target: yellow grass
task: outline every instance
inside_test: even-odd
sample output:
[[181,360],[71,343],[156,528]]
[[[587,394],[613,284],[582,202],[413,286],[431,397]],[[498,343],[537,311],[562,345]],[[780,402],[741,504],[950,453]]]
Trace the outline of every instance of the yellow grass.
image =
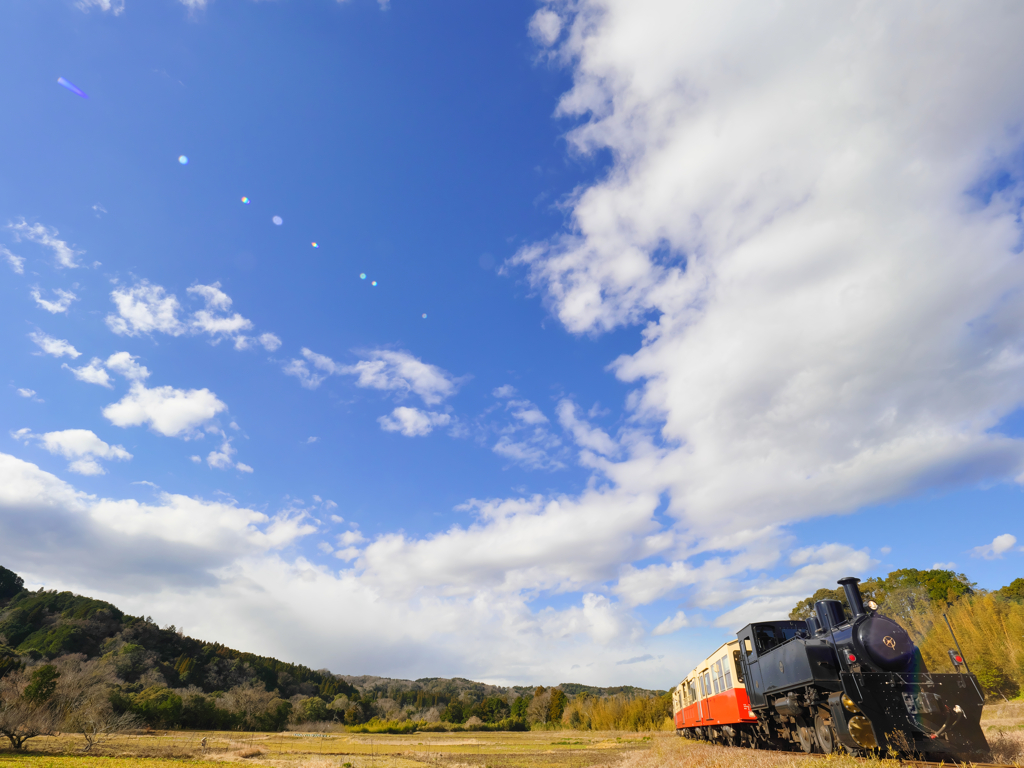
[[333,734],[189,732],[160,731],[152,734],[123,736],[95,747],[93,754],[82,754],[82,737],[65,736],[31,739],[26,752],[0,751],[0,768],[85,768],[97,765],[113,768],[157,768],[170,763],[222,767],[225,762],[292,768],[503,768],[584,768],[612,766],[629,752],[651,748],[651,735],[618,732],[606,733],[564,731],[433,733],[402,735],[338,733]]

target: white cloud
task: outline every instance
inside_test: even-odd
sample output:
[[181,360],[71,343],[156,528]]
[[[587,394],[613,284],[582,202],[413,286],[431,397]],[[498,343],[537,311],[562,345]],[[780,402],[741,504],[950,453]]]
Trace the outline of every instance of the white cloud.
[[689,626],[689,620],[683,611],[679,611],[673,616],[667,618],[663,621],[653,630],[652,634],[656,636],[660,636],[673,633],[684,627]]
[[[76,0],[75,6],[84,12],[88,12],[92,8],[97,8],[102,11],[112,13],[116,16],[121,14],[124,10],[124,0]],[[94,205],[94,209],[98,208],[102,210],[102,206]]]
[[1012,551],[1017,542],[1016,536],[1006,533],[995,537],[991,543],[973,548],[971,551],[973,556],[979,556],[989,560],[1001,558],[1006,552]]
[[[417,395],[428,405],[436,405],[454,394],[462,382],[443,369],[423,362],[407,352],[378,349],[364,353],[369,358],[350,366],[340,364],[328,357],[303,347],[302,354],[305,360],[293,359],[284,366],[284,373],[298,377],[303,386],[314,389],[329,375],[352,375],[357,377],[356,386]],[[310,364],[316,372],[310,371]]]
[[220,290],[221,285],[218,281],[211,285],[205,285],[197,284],[188,288],[187,292],[203,298],[208,309],[224,310],[228,310],[233,302],[227,294]]
[[36,395],[36,391],[31,389],[23,388],[19,388],[17,391],[20,396],[26,398],[31,398]]
[[563,399],[558,403],[557,412],[560,424],[573,435],[574,441],[582,448],[587,449],[606,456],[612,456],[618,452],[618,447],[609,435],[604,431],[592,426],[576,416],[576,404],[569,400]]
[[561,33],[562,27],[562,20],[558,14],[550,10],[542,8],[533,15],[529,24],[529,33],[540,45],[549,46],[553,45]]
[[66,312],[73,301],[77,300],[77,296],[72,292],[61,289],[54,289],[54,293],[58,296],[57,301],[53,302],[42,298],[42,294],[38,288],[33,288],[30,292],[39,307],[49,312],[54,314]]
[[250,466],[241,462],[236,462],[235,468],[239,471],[250,474],[254,472],[254,469]]
[[533,426],[536,425],[546,424],[550,421],[540,410],[535,404],[528,400],[515,400],[507,402],[506,409],[511,410],[512,416],[524,424]]
[[307,444],[311,444],[315,443],[319,441],[319,437],[313,436],[311,436],[307,438],[306,442]]
[[13,232],[17,241],[24,239],[52,249],[56,258],[56,267],[61,268],[74,268],[80,266],[76,261],[77,257],[84,252],[75,250],[64,241],[57,238],[58,230],[39,224],[29,225],[23,216],[17,223],[7,225]]
[[24,274],[24,263],[25,259],[14,254],[1,244],[0,246],[0,257],[3,257],[7,262],[13,271],[17,274]]
[[198,427],[228,407],[206,388],[185,390],[167,386],[148,388],[140,382],[133,382],[127,395],[119,401],[104,408],[102,413],[111,423],[121,427],[137,426],[148,424],[152,430],[166,436],[188,436]]
[[82,354],[74,348],[68,341],[52,337],[42,332],[33,332],[29,334],[29,338],[41,348],[44,353],[57,357],[68,356],[73,359],[78,357]]
[[186,325],[179,320],[180,305],[174,294],[167,294],[163,287],[151,284],[146,280],[142,280],[130,288],[118,287],[111,292],[111,298],[117,307],[117,315],[109,314],[106,319],[107,326],[118,335],[135,336],[157,332],[178,336],[186,332]]
[[[499,437],[492,447],[493,452],[526,468],[554,470],[566,467],[562,459],[566,457],[566,452],[561,440],[548,429],[549,420],[537,406],[529,400],[521,398],[505,401],[503,410],[511,415],[511,421],[480,424],[484,430],[498,433]],[[493,390],[492,395],[499,399],[509,398],[516,392],[512,387],[506,385]],[[485,413],[491,413],[493,408]]]
[[948,562],[944,563],[940,562],[936,562],[931,566],[932,570],[955,570],[956,566],[956,562]]
[[450,414],[425,411],[416,408],[400,406],[395,408],[390,415],[381,416],[378,420],[383,430],[391,432],[400,432],[404,435],[410,437],[428,435],[435,427],[448,425],[451,420]]
[[274,334],[269,332],[260,335],[258,338],[259,343],[263,346],[265,350],[272,352],[279,348],[281,345],[281,339]]
[[216,344],[225,339],[232,340],[236,349],[243,350],[259,345],[270,352],[280,347],[280,340],[274,333],[264,333],[254,339],[242,332],[252,330],[253,322],[238,313],[228,314],[233,301],[221,288],[219,281],[209,285],[195,284],[186,289],[189,295],[203,300],[205,308],[192,313],[183,321],[179,316],[182,308],[175,295],[167,293],[164,288],[142,280],[130,288],[119,287],[112,292],[111,297],[117,306],[119,313],[108,315],[106,322],[111,330],[120,335],[134,336],[156,332],[179,336],[187,332],[194,334],[205,334],[211,337],[211,343]]
[[78,380],[99,385],[108,388],[112,387],[110,376],[103,367],[103,361],[99,358],[93,358],[87,366],[82,366],[78,368],[74,368],[64,363],[62,367],[72,372]]
[[[569,331],[595,334],[627,324],[644,324],[642,347],[613,363],[617,377],[638,387],[628,400],[635,424],[661,433],[632,441],[624,462],[592,461],[615,485],[669,494],[669,511],[694,535],[728,520],[753,527],[853,509],[914,493],[947,477],[955,484],[1015,477],[1024,469],[1024,443],[991,429],[1024,401],[1024,311],[1006,297],[1024,291],[1024,263],[1018,257],[1022,190],[1016,129],[1024,115],[1024,94],[1012,74],[1024,67],[1024,52],[1013,32],[1024,20],[1022,7],[958,8],[920,35],[898,7],[886,6],[852,16],[838,9],[808,16],[801,9],[714,4],[585,0],[575,4],[546,3],[541,10],[559,14],[566,30],[554,55],[572,69],[574,86],[560,101],[559,114],[580,120],[568,139],[579,154],[607,153],[614,160],[608,172],[567,199],[571,225],[557,237],[522,248],[515,259]],[[1010,184],[999,191],[990,180],[1005,172]]]
[[502,436],[492,447],[493,452],[529,469],[543,469],[552,470],[565,468],[565,464],[553,455],[561,446],[561,441],[543,429],[537,429],[532,434],[518,438],[507,435]]
[[202,459],[201,456],[196,455],[192,455],[188,458],[194,463],[202,463]]
[[14,436],[27,441],[31,439],[37,440],[42,447],[52,454],[71,459],[68,469],[72,472],[85,475],[98,475],[105,474],[105,469],[99,464],[98,459],[117,460],[129,460],[133,456],[120,445],[110,445],[103,441],[92,431],[81,429],[72,429],[50,432],[40,435],[34,435],[22,428]]
[[106,364],[107,368],[120,374],[131,381],[142,381],[149,377],[150,373],[146,367],[136,363],[137,357],[123,351],[115,353],[108,357]]

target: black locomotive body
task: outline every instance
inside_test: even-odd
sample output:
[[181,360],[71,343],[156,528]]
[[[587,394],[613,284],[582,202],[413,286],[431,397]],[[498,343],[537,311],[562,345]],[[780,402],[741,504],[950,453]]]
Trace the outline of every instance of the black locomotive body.
[[839,600],[823,600],[815,604],[816,617],[803,621],[778,621],[749,624],[738,633],[741,660],[751,709],[758,719],[751,741],[759,745],[828,753],[842,749],[857,754],[880,750],[883,754],[924,755],[927,759],[987,761],[991,755],[980,725],[983,697],[975,677],[971,674],[927,672],[919,651],[904,629],[891,619],[864,608],[855,577],[841,579],[853,617],[848,619]]

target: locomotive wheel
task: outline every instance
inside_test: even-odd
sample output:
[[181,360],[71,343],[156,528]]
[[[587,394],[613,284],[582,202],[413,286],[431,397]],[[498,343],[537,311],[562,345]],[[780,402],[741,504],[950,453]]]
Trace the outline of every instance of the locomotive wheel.
[[803,753],[812,753],[815,743],[814,732],[812,728],[807,725],[805,721],[801,716],[796,718],[797,728],[797,734],[800,748]]
[[815,726],[814,728],[817,744],[822,753],[829,754],[835,751],[835,742],[833,733],[830,722],[826,720],[818,713],[815,717]]

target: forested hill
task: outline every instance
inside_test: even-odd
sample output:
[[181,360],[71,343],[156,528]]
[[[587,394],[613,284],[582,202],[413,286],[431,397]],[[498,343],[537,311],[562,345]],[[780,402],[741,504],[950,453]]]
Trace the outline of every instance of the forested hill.
[[[404,704],[432,705],[460,697],[480,700],[496,696],[529,696],[536,692],[535,686],[500,686],[477,682],[462,678],[424,678],[410,680],[364,675],[339,675],[339,678],[352,685],[365,697],[377,699],[391,699]],[[665,691],[654,691],[631,686],[599,687],[575,683],[562,683],[555,686],[568,696],[573,697],[583,694],[599,698],[622,695],[627,697],[663,695]]]
[[155,672],[171,688],[197,687],[205,692],[223,691],[257,681],[268,691],[279,691],[283,699],[298,693],[315,694],[333,698],[339,694],[358,695],[354,687],[329,672],[237,650],[184,635],[173,626],[160,629],[151,618],[129,616],[110,603],[65,592],[24,590],[22,578],[0,565],[0,675],[27,660],[51,659],[70,654],[84,654],[87,659],[105,657],[111,661],[119,679],[130,685]]
[[630,687],[600,688],[570,683],[549,688],[495,686],[459,678],[424,678],[416,681],[366,676],[346,676],[245,652],[186,636],[172,625],[161,629],[150,617],[129,616],[108,602],[64,592],[24,590],[23,579],[0,565],[0,700],[37,675],[48,674],[65,686],[86,685],[102,690],[103,717],[128,717],[158,727],[280,729],[288,725],[332,721],[358,727],[376,721],[409,721],[418,727],[440,723],[456,726],[520,729],[538,723],[560,726],[640,729],[660,726],[670,709],[668,694]]

